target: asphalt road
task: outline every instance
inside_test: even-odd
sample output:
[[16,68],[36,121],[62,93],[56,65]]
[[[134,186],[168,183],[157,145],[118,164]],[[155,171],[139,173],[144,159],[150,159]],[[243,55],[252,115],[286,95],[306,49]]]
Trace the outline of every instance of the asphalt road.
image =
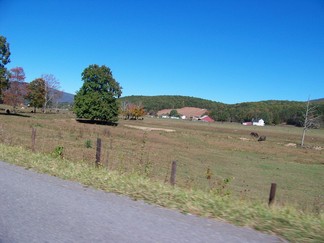
[[83,187],[82,185],[41,174],[15,166],[0,162],[0,243],[13,242],[124,242],[256,242],[284,242],[275,236],[263,234],[248,228],[234,226],[220,221],[182,214],[176,211],[147,204],[141,201],[133,201],[127,197]]

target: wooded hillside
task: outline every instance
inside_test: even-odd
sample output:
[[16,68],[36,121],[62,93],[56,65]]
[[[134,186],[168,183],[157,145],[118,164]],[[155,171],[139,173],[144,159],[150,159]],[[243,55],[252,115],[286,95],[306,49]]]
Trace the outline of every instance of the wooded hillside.
[[[126,102],[136,104],[141,104],[148,113],[154,115],[160,110],[165,109],[176,109],[184,107],[195,107],[207,109],[209,111],[209,115],[216,121],[227,121],[238,122],[249,121],[254,118],[262,118],[268,124],[276,124],[285,123],[300,126],[303,124],[303,114],[305,113],[306,103],[307,102],[284,101],[273,100],[256,102],[247,102],[236,104],[227,104],[199,98],[184,96],[171,96],[168,95],[164,96],[129,96],[120,98],[120,102]],[[323,124],[324,118],[324,102],[317,102],[313,104],[317,106],[318,115],[321,115],[321,121]]]

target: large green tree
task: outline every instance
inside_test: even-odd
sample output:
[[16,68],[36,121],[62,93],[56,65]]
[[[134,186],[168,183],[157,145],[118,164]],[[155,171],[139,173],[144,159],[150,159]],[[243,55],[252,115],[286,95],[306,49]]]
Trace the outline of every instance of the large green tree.
[[41,108],[45,102],[45,96],[46,92],[45,87],[45,83],[44,79],[40,78],[38,78],[29,83],[28,88],[28,92],[27,99],[29,100],[30,104],[30,106],[34,107],[34,112],[36,112],[36,108]]
[[9,77],[9,73],[5,66],[7,64],[10,62],[10,52],[9,43],[7,43],[6,37],[0,36],[0,103],[2,100],[2,91],[6,88],[8,87]]
[[112,73],[109,67],[104,66],[106,65],[100,66],[94,64],[86,68],[82,73],[83,85],[77,93],[74,98],[74,111],[76,114],[77,118],[81,118],[93,120],[97,120],[113,122],[117,122],[119,112],[117,100],[122,94],[122,88],[119,84],[113,77]]

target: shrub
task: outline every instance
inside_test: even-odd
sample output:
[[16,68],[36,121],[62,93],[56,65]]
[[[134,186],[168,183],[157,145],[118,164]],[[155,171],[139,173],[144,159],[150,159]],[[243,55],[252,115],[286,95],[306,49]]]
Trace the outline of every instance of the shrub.
[[92,148],[92,141],[88,139],[88,140],[85,141],[85,147],[88,148]]
[[63,158],[63,153],[64,147],[62,146],[59,146],[55,147],[55,148],[52,154],[54,156],[52,157],[59,158],[57,157]]

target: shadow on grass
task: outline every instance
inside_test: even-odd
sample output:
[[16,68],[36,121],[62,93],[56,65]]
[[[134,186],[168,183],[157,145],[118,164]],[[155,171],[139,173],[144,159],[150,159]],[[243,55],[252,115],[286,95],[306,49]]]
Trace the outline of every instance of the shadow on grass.
[[81,119],[77,119],[75,120],[81,123],[92,124],[105,125],[112,126],[116,126],[119,124],[116,122],[107,121],[95,120],[91,120]]
[[9,116],[25,117],[26,117],[30,118],[31,116],[23,114],[15,113],[1,113],[0,111],[0,115]]

